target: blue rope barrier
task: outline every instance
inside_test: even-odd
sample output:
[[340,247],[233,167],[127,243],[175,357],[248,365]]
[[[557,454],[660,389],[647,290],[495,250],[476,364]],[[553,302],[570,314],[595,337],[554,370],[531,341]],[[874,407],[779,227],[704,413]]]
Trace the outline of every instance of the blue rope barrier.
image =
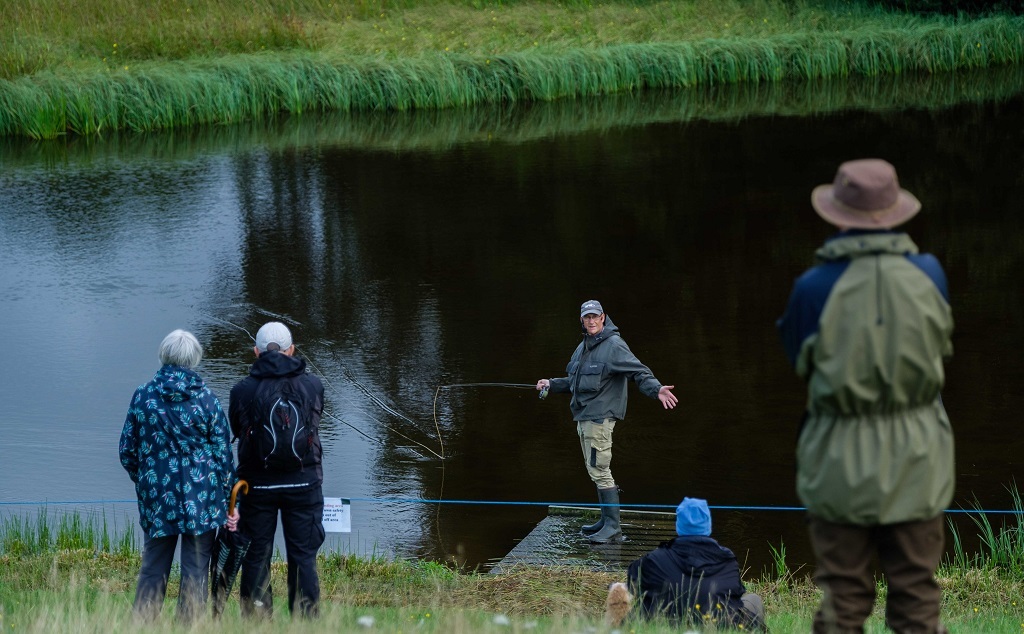
[[137,504],[138,500],[72,500],[68,501],[0,501],[0,506],[15,506],[19,505],[30,506],[82,505],[113,504]]
[[[351,497],[345,500],[374,503],[426,504],[510,506],[557,506],[590,508],[616,505],[594,503],[572,502],[530,501],[466,500],[446,500],[411,498],[373,498]],[[62,500],[60,501],[0,501],[0,506],[48,506],[118,504],[137,504],[137,500]],[[781,512],[806,511],[806,507],[792,506],[750,505],[709,505],[709,509],[737,511],[770,511]],[[1020,515],[1021,511],[1017,509],[945,509],[946,514],[974,513]],[[653,504],[619,504],[620,509],[665,509],[674,511],[677,505]]]

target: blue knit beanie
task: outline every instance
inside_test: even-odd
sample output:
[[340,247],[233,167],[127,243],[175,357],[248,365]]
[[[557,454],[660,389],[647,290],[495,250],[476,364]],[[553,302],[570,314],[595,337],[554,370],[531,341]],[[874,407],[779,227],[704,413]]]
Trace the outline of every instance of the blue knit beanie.
[[711,532],[711,520],[709,508],[707,502],[702,499],[685,497],[676,509],[676,531],[678,535],[698,535],[709,536]]

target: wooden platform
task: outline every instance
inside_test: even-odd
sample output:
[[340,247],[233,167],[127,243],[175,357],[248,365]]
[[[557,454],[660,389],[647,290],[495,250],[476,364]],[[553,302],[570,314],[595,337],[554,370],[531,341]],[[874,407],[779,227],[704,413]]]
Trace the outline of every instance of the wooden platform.
[[599,516],[599,509],[595,507],[579,507],[549,506],[547,516],[503,558],[491,567],[490,573],[500,574],[515,566],[572,566],[604,571],[624,571],[632,561],[652,550],[660,543],[675,537],[675,514],[666,512],[620,510],[621,524],[626,541],[612,544],[591,544],[580,532],[580,526],[594,522]]

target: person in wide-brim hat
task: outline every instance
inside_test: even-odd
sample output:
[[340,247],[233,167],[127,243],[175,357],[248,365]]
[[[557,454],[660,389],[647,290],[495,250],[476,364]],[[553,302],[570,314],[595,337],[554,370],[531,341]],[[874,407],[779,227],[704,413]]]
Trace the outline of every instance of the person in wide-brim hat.
[[812,192],[811,200],[813,208],[826,221],[841,228],[886,229],[895,227],[906,222],[920,211],[921,204],[914,195],[900,187],[895,169],[890,163],[881,159],[860,159],[841,164],[832,183],[818,186]]
[[797,436],[795,489],[807,513],[808,532],[815,558],[814,582],[822,591],[811,627],[812,632],[860,632],[875,608],[877,582],[871,563],[877,561],[888,590],[885,596],[885,625],[894,632],[946,632],[941,620],[942,589],[935,575],[944,553],[945,511],[954,498],[956,477],[953,429],[941,397],[946,380],[945,361],[952,353],[953,320],[948,279],[938,258],[921,250],[901,226],[923,208],[917,198],[900,187],[894,167],[883,159],[869,158],[841,163],[831,184],[814,187],[810,202],[819,216],[839,229],[814,252],[815,263],[795,279],[784,313],[777,325],[787,360],[808,391]]

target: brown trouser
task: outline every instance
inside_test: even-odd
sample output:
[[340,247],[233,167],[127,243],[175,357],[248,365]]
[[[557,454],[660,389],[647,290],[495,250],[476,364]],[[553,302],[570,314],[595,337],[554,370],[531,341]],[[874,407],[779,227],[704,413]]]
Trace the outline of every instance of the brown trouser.
[[863,633],[863,624],[872,611],[875,599],[875,582],[871,566],[873,556],[877,555],[880,567],[888,585],[885,618],[887,626],[898,634],[930,634],[947,632],[939,621],[941,591],[934,576],[943,553],[944,539],[944,520],[942,514],[929,520],[877,526],[861,526],[828,522],[813,516],[809,517],[809,532],[817,563],[814,581],[823,592],[822,602],[813,620],[813,632],[822,634]]

